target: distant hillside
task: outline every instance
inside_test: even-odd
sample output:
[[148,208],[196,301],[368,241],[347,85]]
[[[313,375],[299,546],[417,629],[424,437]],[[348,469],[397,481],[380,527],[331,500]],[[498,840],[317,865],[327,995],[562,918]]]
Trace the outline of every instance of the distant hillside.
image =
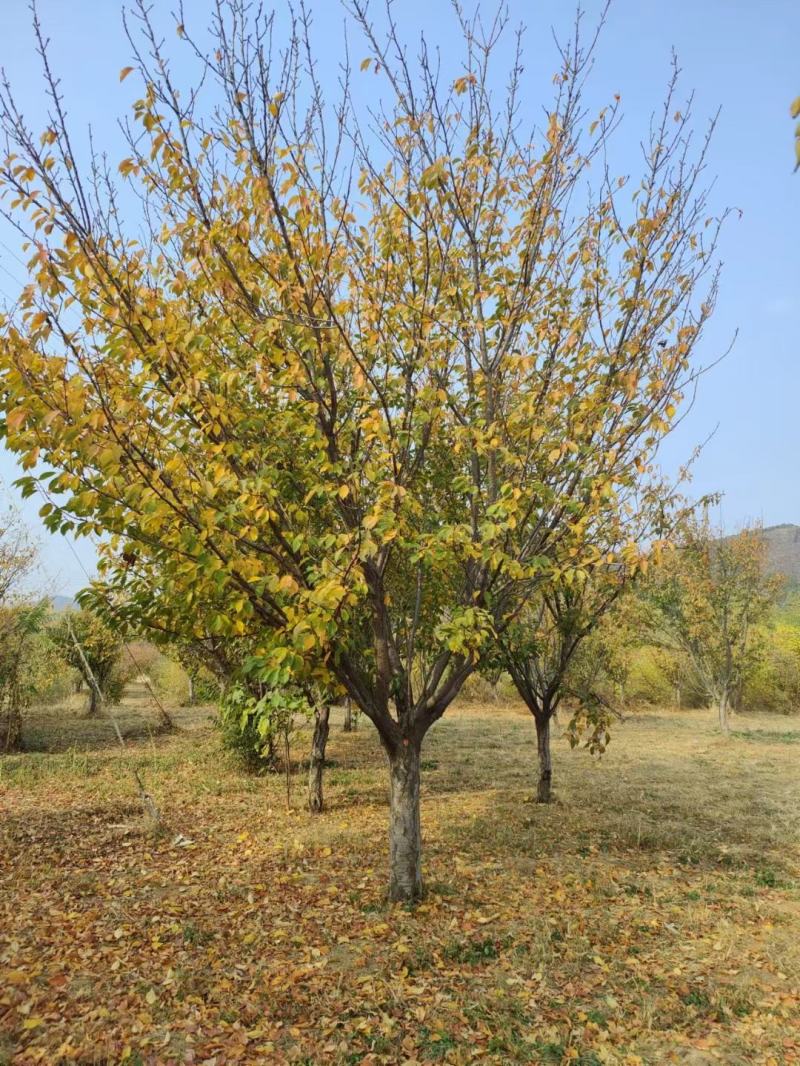
[[788,579],[791,585],[800,585],[800,525],[791,524],[787,523],[764,528],[763,535],[768,545],[769,568],[774,572],[782,574]]

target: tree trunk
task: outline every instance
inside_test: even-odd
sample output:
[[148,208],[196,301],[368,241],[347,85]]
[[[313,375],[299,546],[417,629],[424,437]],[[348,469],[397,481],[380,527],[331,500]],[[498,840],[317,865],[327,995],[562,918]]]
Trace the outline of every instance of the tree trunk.
[[22,716],[18,705],[14,702],[8,702],[5,707],[0,707],[0,753],[8,754],[21,750],[22,732]]
[[390,756],[390,826],[389,833],[390,855],[390,871],[389,898],[393,901],[414,902],[422,897],[420,807],[420,744],[413,740],[405,738]]
[[537,803],[550,803],[551,797],[552,768],[550,746],[550,716],[535,717],[539,770],[539,776],[537,790]]
[[344,717],[344,727],[343,725],[344,732],[351,732],[353,729],[353,724],[352,701],[350,697],[345,698]]
[[89,702],[87,712],[86,711],[87,717],[92,717],[97,716],[99,712],[101,699],[99,691],[94,684],[88,684],[89,698]]
[[326,747],[329,731],[329,722],[330,708],[327,704],[315,709],[314,720],[314,728],[309,769],[308,794],[308,804],[310,812],[317,813],[323,810],[323,777]]
[[728,696],[727,692],[723,692],[718,700],[718,712],[720,729],[724,735],[729,735],[730,731],[728,716]]
[[194,680],[190,673],[188,676],[188,681],[187,706],[193,706],[195,701]]

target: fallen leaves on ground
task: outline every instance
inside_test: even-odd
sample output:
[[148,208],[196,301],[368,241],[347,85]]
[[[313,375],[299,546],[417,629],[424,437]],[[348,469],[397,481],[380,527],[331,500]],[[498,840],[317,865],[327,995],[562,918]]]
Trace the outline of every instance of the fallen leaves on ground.
[[[790,816],[800,776],[791,748],[777,741],[759,748],[716,740],[705,718],[652,716],[622,728],[601,764],[557,745],[558,803],[546,809],[530,803],[533,744],[531,721],[512,709],[459,709],[435,730],[424,752],[425,901],[413,910],[384,903],[386,818],[384,768],[372,733],[331,734],[326,814],[314,817],[303,812],[301,778],[296,779],[293,811],[287,812],[280,777],[248,778],[220,756],[217,734],[205,728],[116,751],[5,759],[0,780],[0,1062],[27,1063],[416,1063],[735,1064],[800,1062],[797,925],[800,909],[795,870],[788,865],[797,828]],[[126,767],[141,767],[168,823],[157,835],[141,818]]]

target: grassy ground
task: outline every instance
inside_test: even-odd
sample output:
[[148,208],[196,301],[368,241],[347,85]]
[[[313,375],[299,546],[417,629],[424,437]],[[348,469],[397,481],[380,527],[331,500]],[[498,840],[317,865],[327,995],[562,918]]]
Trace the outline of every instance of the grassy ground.
[[[370,723],[347,735],[335,716],[329,748],[328,811],[316,819],[303,811],[303,777],[295,777],[294,810],[287,812],[281,777],[245,777],[222,755],[206,709],[177,712],[182,730],[172,737],[148,734],[155,716],[140,693],[120,712],[128,749],[119,751],[109,722],[89,728],[66,714],[31,721],[30,746],[57,748],[0,759],[0,1063],[465,1063],[776,1064],[800,1062],[800,873],[799,866],[800,724],[797,719],[739,717],[727,742],[716,733],[710,713],[642,714],[620,726],[602,763],[555,741],[556,802],[546,809],[531,802],[533,741],[531,720],[517,708],[459,706],[434,728],[424,748],[423,821],[428,897],[415,911],[384,903],[387,781]],[[155,835],[140,816],[131,769],[138,768],[164,815],[167,829]]]

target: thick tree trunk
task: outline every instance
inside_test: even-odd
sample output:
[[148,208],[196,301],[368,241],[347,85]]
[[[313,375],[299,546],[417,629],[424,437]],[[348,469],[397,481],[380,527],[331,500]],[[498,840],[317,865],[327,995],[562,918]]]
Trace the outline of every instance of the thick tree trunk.
[[329,722],[330,708],[327,704],[315,710],[314,721],[314,728],[309,769],[308,794],[308,804],[310,812],[317,813],[323,810],[323,777],[326,746],[329,733]]
[[188,681],[187,704],[189,706],[193,706],[195,701],[194,681],[191,675],[188,675]]
[[389,898],[393,901],[414,902],[422,897],[420,806],[420,746],[412,740],[408,739],[402,742],[390,757],[390,871]]
[[535,722],[536,726],[539,775],[537,790],[537,803],[550,803],[551,797],[552,768],[550,746],[550,716],[535,716]]
[[350,697],[345,698],[344,717],[344,724],[343,728],[345,732],[351,732],[353,729],[353,720],[352,701]]
[[718,700],[718,712],[720,728],[723,734],[728,735],[730,730],[728,715],[728,693],[724,691]]
[[21,750],[22,734],[22,717],[19,706],[10,704],[0,708],[0,753],[8,754]]

